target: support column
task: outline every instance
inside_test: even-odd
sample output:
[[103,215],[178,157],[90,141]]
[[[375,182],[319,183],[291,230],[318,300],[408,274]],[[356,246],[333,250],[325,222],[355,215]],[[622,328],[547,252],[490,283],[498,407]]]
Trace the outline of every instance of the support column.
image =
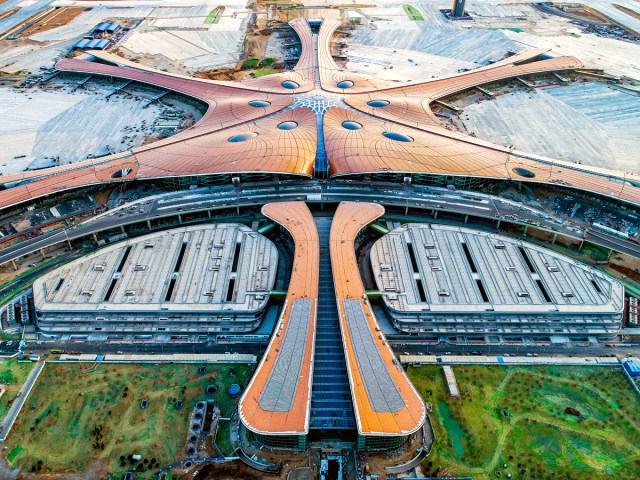
[[42,249],[39,249],[39,251],[43,257],[43,260],[46,260],[46,256],[45,253],[44,248],[40,248]]
[[182,218],[181,214],[178,214],[178,223],[181,224],[182,224]]
[[152,229],[150,220],[148,218],[146,221],[148,229],[150,230]]
[[212,217],[212,213],[211,210],[207,210],[207,214],[209,219],[213,218]]
[[438,211],[436,210],[434,210],[434,220],[437,219],[438,215]]
[[499,218],[497,221],[496,230],[499,230],[501,225],[501,221]]
[[526,226],[525,225],[523,235],[526,236],[528,231],[528,228],[530,227]]
[[97,235],[95,232],[92,234],[95,242],[98,243],[99,240]]
[[19,270],[18,269],[17,265],[15,261],[16,260],[11,260],[11,262],[15,271]]
[[464,217],[464,223],[467,224],[468,222],[469,216],[467,213]]
[[556,233],[554,233],[552,237],[552,242],[550,243],[555,244],[558,234]]

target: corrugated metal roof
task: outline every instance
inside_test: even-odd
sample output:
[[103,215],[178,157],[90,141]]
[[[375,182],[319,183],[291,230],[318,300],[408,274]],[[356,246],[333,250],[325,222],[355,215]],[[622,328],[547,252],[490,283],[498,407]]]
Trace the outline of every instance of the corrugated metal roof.
[[625,368],[631,376],[635,377],[636,376],[640,376],[640,363],[638,362],[632,361],[631,361],[623,363]]
[[91,40],[83,38],[74,44],[73,47],[75,49],[82,49],[87,47],[87,46],[91,41]]
[[105,39],[96,39],[89,41],[89,42],[86,46],[81,48],[96,49],[104,49],[108,47],[111,43],[109,40]]

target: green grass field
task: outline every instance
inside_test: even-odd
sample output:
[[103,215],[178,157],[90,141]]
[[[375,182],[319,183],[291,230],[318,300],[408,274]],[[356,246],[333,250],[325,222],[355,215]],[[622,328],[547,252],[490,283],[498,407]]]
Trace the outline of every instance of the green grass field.
[[230,456],[233,455],[233,451],[231,443],[230,434],[230,430],[231,422],[227,420],[220,420],[216,434],[216,446],[220,449],[222,454],[226,456]]
[[219,14],[218,9],[213,9],[208,15],[205,19],[204,24],[210,25],[213,24],[218,24],[221,18]]
[[29,362],[19,362],[15,359],[8,359],[0,362],[0,383],[5,391],[0,398],[0,419],[3,419],[7,413],[14,398],[21,387],[24,383],[30,371],[31,371],[35,363]]
[[255,70],[255,78],[259,78],[263,76],[270,75],[275,73],[279,73],[277,69],[262,68]]
[[[471,475],[478,480],[505,478],[511,473],[513,479],[640,479],[640,399],[621,371],[603,367],[492,367],[462,365],[453,367],[461,393],[459,398],[450,398],[440,366],[410,367],[408,373],[422,397],[434,407],[430,417],[437,437],[432,452],[423,464],[432,476],[440,468],[457,475]],[[564,412],[567,407],[578,410],[580,417]]]
[[403,9],[406,14],[409,18],[410,20],[415,21],[424,21],[424,18],[416,8],[411,5],[407,4],[405,4],[404,6],[403,4]]
[[[135,478],[156,478],[148,464],[153,463],[164,466],[184,457],[188,418],[195,401],[215,397],[223,416],[230,416],[237,402],[226,394],[226,388],[233,382],[245,387],[253,366],[243,365],[207,365],[205,374],[198,373],[199,365],[187,364],[165,365],[124,365],[102,364],[94,372],[83,371],[87,364],[47,364],[7,440],[7,458],[12,464],[26,470],[61,471],[83,471],[93,460],[102,460],[110,472],[118,476],[130,467],[121,467],[121,456],[139,454],[149,462],[143,464],[148,472]],[[204,389],[213,383],[219,388],[216,396],[207,396]],[[175,398],[184,400],[184,409],[176,410],[174,405]],[[150,405],[144,410],[139,407],[142,399],[147,399]],[[235,376],[229,376],[229,368],[235,369]]]

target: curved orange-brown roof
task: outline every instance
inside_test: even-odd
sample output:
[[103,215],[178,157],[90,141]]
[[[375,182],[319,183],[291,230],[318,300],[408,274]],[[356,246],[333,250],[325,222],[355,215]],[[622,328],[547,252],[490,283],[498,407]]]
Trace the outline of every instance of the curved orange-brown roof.
[[[104,75],[111,75],[135,80],[181,92],[201,98],[219,87],[226,89],[234,89],[242,91],[286,94],[306,92],[314,88],[315,70],[315,57],[312,34],[308,23],[303,19],[296,19],[289,23],[300,38],[302,46],[301,58],[292,71],[265,76],[258,78],[239,81],[223,81],[188,77],[181,74],[161,71],[156,69],[124,58],[109,52],[98,50],[88,50],[87,54],[115,65],[110,65],[76,59],[62,59],[56,65],[56,69],[63,71],[70,71]],[[281,83],[288,80],[296,82],[299,86],[293,89],[285,88]],[[116,73],[115,68],[120,68],[124,70]]]
[[[196,175],[221,173],[260,172],[305,175],[312,176],[317,144],[317,132],[316,117],[310,110],[298,108],[256,121],[175,142],[155,143],[133,149],[139,168],[136,178],[141,179],[167,176]],[[286,122],[294,122],[298,126],[289,130],[279,129],[278,125]],[[229,140],[244,134],[248,139],[234,142]]]
[[[354,111],[335,108],[325,113],[325,148],[332,175],[338,175],[392,171],[422,173],[472,175],[494,177],[506,177],[505,164],[509,154],[502,149],[491,149],[466,143],[459,140],[399,125],[363,115]],[[388,132],[402,133],[414,140],[410,142],[397,141],[383,136]],[[351,130],[341,127],[344,121],[353,121],[363,126],[358,130]]]
[[[317,52],[320,80],[322,89],[334,93],[352,94],[396,87],[401,84],[397,82],[372,78],[363,75],[351,73],[337,65],[332,57],[331,48],[332,39],[338,27],[342,25],[341,21],[336,19],[324,19],[319,30]],[[342,88],[337,85],[344,81],[353,82],[353,85],[346,88]]]
[[[256,79],[252,79],[241,81],[245,86],[262,91],[284,94],[299,93],[311,91],[315,86],[315,79],[317,60],[313,36],[309,25],[305,18],[299,18],[290,22],[301,41],[301,55],[295,67],[290,71],[264,76]],[[288,89],[281,86],[284,81],[292,81],[300,86],[294,89]]]
[[351,202],[342,202],[334,215],[330,235],[330,254],[341,329],[358,431],[362,435],[376,435],[391,436],[412,434],[423,425],[426,415],[424,403],[395,358],[379,327],[365,294],[356,259],[354,242],[361,230],[384,213],[384,208],[378,204]]
[[[480,177],[557,184],[597,193],[635,203],[640,203],[640,176],[627,173],[616,172],[538,157],[534,158],[525,153],[499,146],[439,127],[420,130],[340,108],[333,108],[326,113],[324,118],[325,148],[332,176],[394,172]],[[389,132],[399,133],[408,137],[411,141],[399,141],[383,136]],[[350,130],[342,127],[343,121],[352,121],[363,125],[360,130]]]
[[[202,134],[193,132],[186,138],[171,138],[134,149],[123,153],[62,166],[4,176],[0,177],[7,189],[0,191],[0,208],[15,205],[26,201],[72,189],[100,184],[154,178],[232,173],[264,173],[312,176],[317,144],[317,128],[315,115],[309,109],[293,109],[254,122]],[[296,127],[289,130],[279,129],[278,124],[294,121]],[[234,142],[229,140],[233,137],[244,134],[248,139]]]
[[[435,100],[474,86],[516,76],[579,68],[582,64],[573,57],[543,58],[544,50],[530,50],[481,68],[444,78],[401,84],[351,74],[339,68],[331,56],[331,41],[341,22],[335,19],[325,19],[318,36],[314,37],[306,20],[301,17],[291,22],[302,43],[302,55],[293,71],[239,82],[227,82],[190,78],[157,70],[103,51],[90,52],[95,56],[112,64],[88,62],[76,59],[66,59],[58,62],[57,69],[120,77],[159,86],[197,98],[207,103],[207,112],[194,126],[174,136],[123,153],[63,166],[1,176],[1,183],[8,189],[0,191],[0,208],[70,189],[101,183],[170,176],[254,172],[312,175],[318,133],[313,115],[301,110],[284,111],[295,102],[290,95],[309,91],[314,88],[317,73],[322,89],[335,93],[350,94],[343,99],[350,107],[365,113],[360,117],[354,112],[335,108],[326,113],[324,130],[331,175],[343,175],[388,171],[477,176],[552,183],[598,193],[633,203],[640,204],[640,176],[533,156],[442,128],[429,106]],[[381,133],[392,130],[405,132],[416,140],[410,144],[403,144],[381,137]],[[339,126],[340,120],[353,118],[363,123],[363,130],[348,132]],[[227,142],[229,132],[258,134],[249,140],[233,145]],[[283,132],[274,127],[285,119],[299,123],[295,131]],[[387,100],[389,104],[380,108],[368,105],[370,100]],[[263,100],[270,103],[265,107],[251,107],[250,100]],[[353,81],[353,86],[344,90],[336,86],[342,80]],[[288,89],[281,86],[284,80],[296,81],[297,88]]]
[[250,430],[262,434],[306,434],[309,428],[310,406],[319,276],[319,240],[315,222],[305,202],[284,202],[265,205],[262,209],[263,214],[283,226],[292,235],[295,245],[294,262],[285,303],[277,326],[268,347],[258,368],[239,403],[239,414],[242,421]]

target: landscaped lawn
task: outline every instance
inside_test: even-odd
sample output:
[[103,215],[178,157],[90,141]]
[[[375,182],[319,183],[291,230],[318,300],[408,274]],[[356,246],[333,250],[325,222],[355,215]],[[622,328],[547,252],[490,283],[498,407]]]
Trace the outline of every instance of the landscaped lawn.
[[[228,385],[238,383],[244,388],[253,367],[249,365],[139,364],[101,364],[94,370],[90,370],[88,364],[59,364],[47,364],[6,442],[8,459],[12,464],[26,470],[61,471],[83,471],[90,462],[97,460],[104,462],[109,472],[119,475],[132,466],[126,459],[130,455],[140,454],[144,460],[137,466],[138,472],[141,466],[147,473],[135,478],[155,478],[156,465],[164,466],[185,457],[188,416],[197,400],[215,398],[223,416],[230,416],[238,399],[229,398],[226,392]],[[205,388],[214,383],[217,387],[217,395],[206,395]],[[174,399],[182,399],[185,406],[180,410],[175,410]],[[142,399],[148,400],[148,408],[140,409]],[[235,375],[229,376],[230,367],[234,369]],[[203,374],[198,371],[200,366],[206,368]],[[125,458],[123,467],[121,457]]]
[[424,21],[424,18],[416,8],[411,5],[407,4],[405,4],[404,6],[403,4],[403,9],[411,21]]
[[5,391],[0,398],[0,419],[3,419],[7,413],[13,400],[21,387],[24,383],[29,373],[33,368],[35,364],[28,361],[19,362],[15,359],[6,359],[0,363],[0,384]]
[[434,407],[430,416],[436,437],[433,451],[423,464],[431,475],[441,468],[458,475],[472,475],[475,480],[505,478],[511,473],[513,479],[640,479],[640,399],[620,369],[605,367],[513,367],[460,365],[453,367],[461,393],[459,398],[450,397],[440,366],[409,367],[409,375],[422,397]]

